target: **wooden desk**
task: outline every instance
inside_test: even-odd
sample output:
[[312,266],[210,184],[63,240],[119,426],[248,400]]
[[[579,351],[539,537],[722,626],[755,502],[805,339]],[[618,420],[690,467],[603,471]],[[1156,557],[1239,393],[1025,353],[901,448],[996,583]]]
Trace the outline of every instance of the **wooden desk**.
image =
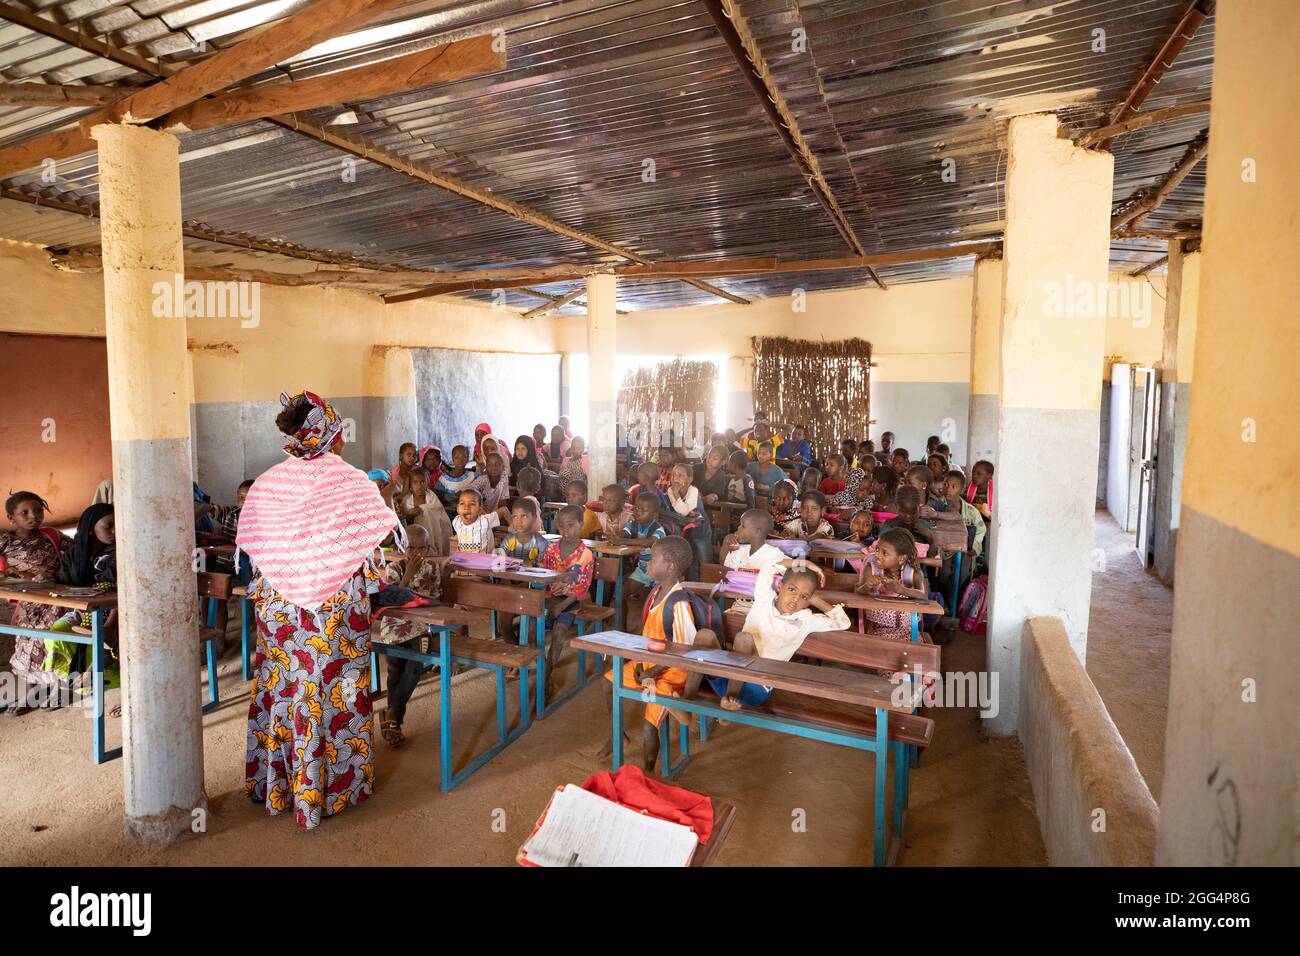
[[536,587],[548,585],[563,577],[567,577],[568,573],[539,568],[507,570],[499,570],[462,567],[448,560],[444,567],[445,571],[453,572],[476,577],[496,579],[518,583],[523,583]]
[[697,845],[690,862],[690,867],[702,867],[712,865],[720,853],[722,845],[725,841],[734,823],[736,809],[734,805],[714,798],[710,798],[714,819],[713,829],[707,845]]
[[[831,605],[841,604],[850,609],[867,609],[909,612],[915,614],[944,614],[944,608],[936,602],[928,599],[890,598],[851,591],[819,589],[816,596]],[[716,592],[719,596],[730,599],[749,599],[750,595],[713,584],[698,582],[682,582],[682,587],[692,593],[708,596]]]
[[0,632],[46,640],[62,640],[89,646],[91,650],[92,696],[94,711],[92,723],[92,758],[97,765],[122,756],[121,746],[110,751],[104,748],[105,728],[104,646],[103,629],[108,613],[118,605],[116,591],[104,591],[87,594],[88,589],[72,587],[51,582],[39,583],[16,579],[0,579],[0,600],[15,600],[91,613],[91,634],[33,629],[0,624]]

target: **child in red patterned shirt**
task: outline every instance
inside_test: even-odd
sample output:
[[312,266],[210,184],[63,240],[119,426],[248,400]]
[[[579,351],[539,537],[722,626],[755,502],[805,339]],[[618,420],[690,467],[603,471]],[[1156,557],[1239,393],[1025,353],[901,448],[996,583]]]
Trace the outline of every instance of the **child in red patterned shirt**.
[[546,657],[545,697],[552,697],[555,667],[561,650],[576,624],[576,609],[587,599],[594,576],[595,565],[593,552],[586,546],[581,537],[583,507],[575,505],[566,505],[556,515],[555,526],[560,538],[548,547],[542,558],[542,567],[554,571],[569,572],[569,579],[558,581],[548,588],[548,620],[551,638]]

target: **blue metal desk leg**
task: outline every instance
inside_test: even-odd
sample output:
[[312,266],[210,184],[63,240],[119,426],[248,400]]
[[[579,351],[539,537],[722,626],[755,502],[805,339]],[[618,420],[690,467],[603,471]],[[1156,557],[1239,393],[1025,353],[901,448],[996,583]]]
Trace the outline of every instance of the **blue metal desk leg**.
[[619,557],[619,564],[615,582],[614,600],[615,604],[615,630],[624,630],[625,626],[624,591],[624,573],[623,558]]
[[950,616],[957,617],[958,613],[958,606],[960,590],[962,559],[962,552],[958,551],[955,556],[954,574],[951,597],[951,611]]
[[537,648],[539,652],[536,665],[537,683],[535,692],[536,702],[535,714],[538,719],[545,717],[545,687],[546,665],[545,628],[546,618],[543,614],[537,618],[535,631]]
[[242,675],[244,680],[249,680],[252,676],[251,662],[252,658],[250,615],[250,600],[245,596],[240,600],[241,626]]
[[623,763],[622,677],[624,666],[624,659],[618,656],[612,656],[613,668],[612,683],[612,770],[617,772]]
[[[439,637],[439,652],[440,708],[441,712],[440,727],[440,766],[441,790],[445,793],[450,791],[452,784],[452,763],[453,759],[452,740],[451,662],[451,642],[445,630]],[[521,674],[521,680],[525,679]]]
[[884,708],[875,708],[876,738],[874,749],[875,761],[875,804],[873,850],[873,866],[885,866],[887,856],[886,827],[886,789],[888,766],[888,710]]
[[105,751],[105,665],[103,643],[103,630],[107,612],[100,610],[91,613],[91,649],[94,717],[92,729],[94,751],[93,757],[96,764],[102,764],[121,755],[121,748],[116,748],[112,751]]

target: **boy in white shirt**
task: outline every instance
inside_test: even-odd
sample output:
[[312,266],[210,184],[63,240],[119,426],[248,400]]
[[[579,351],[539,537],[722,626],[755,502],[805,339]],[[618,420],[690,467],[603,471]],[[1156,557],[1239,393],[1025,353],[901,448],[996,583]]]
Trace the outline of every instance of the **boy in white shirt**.
[[[736,636],[732,648],[735,653],[783,661],[790,660],[809,633],[848,629],[850,621],[842,605],[830,605],[816,596],[817,588],[824,583],[824,574],[818,566],[799,559],[784,558],[763,567],[758,573],[753,604],[746,617],[742,632]],[[738,711],[743,706],[758,707],[767,700],[773,688],[764,685],[720,677],[712,676],[705,678],[720,696],[723,709]],[[811,606],[824,613],[813,613]]]
[[743,513],[737,531],[724,539],[722,547],[724,566],[728,569],[757,573],[768,564],[781,561],[785,557],[784,553],[766,542],[773,532],[774,521],[770,512],[759,509],[751,509]]
[[471,489],[460,490],[457,500],[457,517],[452,521],[453,537],[451,543],[453,552],[476,552],[491,553],[496,549],[492,529],[499,525],[499,520],[495,511],[484,514],[481,507],[482,503],[479,492]]

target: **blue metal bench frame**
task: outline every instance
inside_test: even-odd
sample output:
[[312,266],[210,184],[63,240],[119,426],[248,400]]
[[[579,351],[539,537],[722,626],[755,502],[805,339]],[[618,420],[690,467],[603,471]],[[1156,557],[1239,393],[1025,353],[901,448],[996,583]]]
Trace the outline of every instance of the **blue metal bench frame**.
[[[371,643],[371,691],[376,695],[380,689],[378,658],[380,654],[420,662],[426,670],[436,664],[439,668],[440,696],[440,788],[442,792],[449,792],[486,764],[527,731],[531,725],[528,680],[530,668],[519,668],[520,720],[514,731],[509,731],[507,726],[505,665],[485,663],[455,656],[452,652],[452,631],[459,630],[460,626],[429,625],[429,635],[437,640],[437,653],[424,653],[402,644],[385,644]],[[451,684],[453,663],[495,671],[498,741],[459,771],[453,773],[453,725]]]

